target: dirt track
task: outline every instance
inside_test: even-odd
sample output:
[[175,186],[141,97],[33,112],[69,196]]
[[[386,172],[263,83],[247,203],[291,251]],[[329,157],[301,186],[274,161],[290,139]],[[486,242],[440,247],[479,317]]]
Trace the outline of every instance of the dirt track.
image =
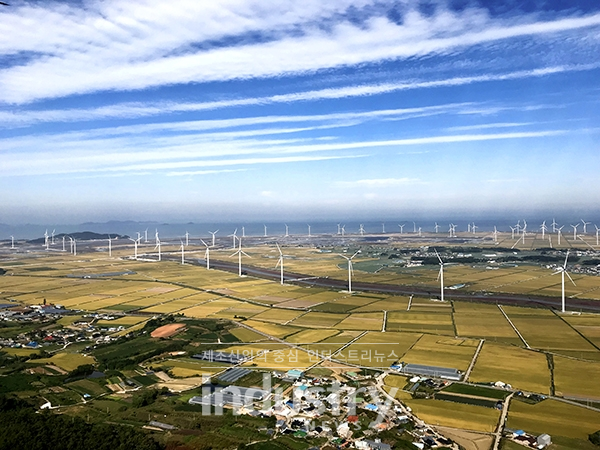
[[185,327],[185,324],[167,324],[156,329],[151,333],[151,337],[156,338],[164,338],[171,337]]

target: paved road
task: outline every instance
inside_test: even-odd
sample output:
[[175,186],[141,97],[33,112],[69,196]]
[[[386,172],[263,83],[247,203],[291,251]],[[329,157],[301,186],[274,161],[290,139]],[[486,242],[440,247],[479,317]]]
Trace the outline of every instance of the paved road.
[[[458,300],[508,305],[533,306],[541,306],[559,310],[561,306],[561,299],[559,298],[525,295],[487,293],[483,294],[452,291],[445,292],[445,298],[449,300]],[[437,296],[437,289],[426,289],[421,287],[360,282],[353,280],[353,290],[365,292],[373,292],[397,295]],[[315,276],[290,272],[285,272],[285,279],[287,283],[341,290],[347,289],[347,282],[343,280]],[[569,310],[596,312],[600,312],[600,301],[581,299],[568,299],[568,306]],[[256,277],[274,280],[280,280],[280,271],[267,269],[244,264],[242,268],[243,272]],[[211,259],[211,268],[237,273],[238,269],[238,263]],[[201,265],[205,265],[205,260],[201,259],[191,261]]]

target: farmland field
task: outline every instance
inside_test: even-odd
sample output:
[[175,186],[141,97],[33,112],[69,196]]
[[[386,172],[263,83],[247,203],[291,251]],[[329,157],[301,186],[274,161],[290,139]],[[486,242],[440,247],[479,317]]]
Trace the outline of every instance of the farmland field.
[[257,320],[283,324],[291,321],[303,313],[302,311],[295,310],[291,310],[272,308],[254,316],[253,315],[253,320]]
[[347,317],[347,314],[337,314],[318,312],[308,312],[295,319],[291,324],[296,326],[311,327],[318,327],[329,328],[334,326]]
[[315,330],[304,330],[289,336],[285,340],[288,342],[296,344],[307,344],[316,343],[336,335],[339,334],[339,330],[327,329],[319,329]]
[[413,412],[421,419],[433,425],[445,426],[462,429],[485,432],[493,432],[497,425],[499,418],[500,412],[496,409],[444,401],[427,399],[428,400],[412,399],[404,402],[412,408]]
[[420,334],[407,333],[381,332],[369,332],[340,352],[333,355],[335,359],[348,363],[371,367],[382,367],[387,368],[392,364],[401,359],[406,352],[415,344],[421,336]]
[[335,326],[337,328],[344,330],[369,330],[378,331],[382,329],[383,313],[379,312],[380,313],[360,313],[352,314]]
[[462,371],[466,371],[471,361],[479,341],[468,339],[457,339],[446,337],[430,335],[424,334],[403,357],[404,362],[418,364],[432,365],[437,366],[457,369]]
[[499,309],[495,305],[491,305],[462,302],[454,302],[454,320],[458,335],[466,337],[480,337],[494,342],[498,341],[521,346],[522,342]]
[[594,399],[596,401],[600,401],[600,388],[599,384],[600,376],[600,362],[590,362],[561,357],[554,355],[554,379],[556,395],[568,397],[569,396]]
[[507,426],[514,429],[521,429],[534,434],[548,433],[552,436],[557,435],[572,438],[587,440],[589,434],[598,430],[600,422],[600,412],[593,411],[580,407],[568,404],[555,400],[548,399],[539,403],[532,405],[514,399],[510,405]]
[[60,368],[66,371],[71,371],[75,369],[79,366],[89,364],[94,364],[95,361],[93,357],[89,356],[85,356],[81,354],[75,353],[71,353],[63,352],[55,355],[49,358],[46,358],[34,360],[30,360],[29,362],[37,364],[50,364],[55,365]]
[[540,353],[510,346],[485,342],[481,350],[469,379],[470,381],[483,383],[500,381],[510,384],[517,389],[548,394],[550,386],[550,374],[546,356]]
[[419,312],[412,309],[408,311],[388,312],[387,317],[386,330],[391,331],[398,331],[419,332],[432,333],[444,335],[454,336],[454,329],[452,321],[451,311],[441,313],[437,312]]

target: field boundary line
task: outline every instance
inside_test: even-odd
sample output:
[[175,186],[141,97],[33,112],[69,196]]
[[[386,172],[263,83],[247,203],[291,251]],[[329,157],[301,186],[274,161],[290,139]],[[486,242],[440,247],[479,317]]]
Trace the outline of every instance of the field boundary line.
[[519,338],[520,338],[527,348],[527,349],[531,349],[531,348],[527,342],[517,328],[510,319],[503,309],[501,305],[497,304],[498,307],[506,319],[517,334]]
[[387,310],[383,310],[384,314],[382,325],[382,330],[380,331],[384,332],[386,331],[387,315]]
[[485,339],[480,339],[479,345],[478,346],[474,354],[470,364],[464,377],[463,378],[463,382],[467,382],[468,379],[474,366],[485,341]]
[[598,346],[588,338],[576,328],[567,321],[560,315],[556,312],[557,311],[552,310],[553,314],[561,320],[574,331],[578,334],[595,348],[600,351],[600,347]]

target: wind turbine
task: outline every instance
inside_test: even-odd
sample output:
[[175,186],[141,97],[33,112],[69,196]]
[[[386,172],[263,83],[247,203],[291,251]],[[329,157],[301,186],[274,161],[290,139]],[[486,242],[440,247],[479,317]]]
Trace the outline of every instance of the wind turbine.
[[62,238],[62,251],[64,252],[66,251],[65,246],[65,235],[63,235]]
[[184,265],[185,263],[185,258],[184,249],[185,247],[183,241],[179,241],[181,242],[181,248],[180,246],[181,252],[181,264]]
[[413,232],[416,233],[417,231],[416,222],[413,221]]
[[239,263],[238,270],[238,274],[241,278],[242,274],[242,255],[244,255],[250,257],[249,255],[242,251],[242,240],[241,238],[237,238],[239,242],[239,249],[233,254],[229,256],[232,257],[236,255],[237,253]]
[[575,225],[571,225],[571,228],[572,226],[574,232],[573,239],[576,240],[577,238],[577,228],[579,225],[579,223]]
[[245,235],[245,228],[246,227],[242,226],[242,238],[243,238],[247,237]]
[[587,231],[587,225],[591,224],[591,222],[587,222],[582,219],[581,221],[583,224],[583,234],[585,235]]
[[136,241],[135,239],[129,238],[134,244],[134,259],[137,260],[138,258],[138,243],[140,239],[139,237]]
[[55,242],[54,241],[55,231],[56,231],[54,228],[51,234],[51,243],[53,246]]
[[11,236],[11,249],[15,249],[14,244],[14,236],[11,235],[10,238]]
[[403,229],[405,225],[406,224],[398,224],[398,225],[400,229],[400,234],[403,234]]
[[148,228],[146,228],[144,233],[145,237],[145,243],[148,243]]
[[382,234],[385,234],[385,223],[382,223]]
[[522,231],[522,239],[523,245],[525,244],[525,240],[527,225],[527,223],[524,219],[524,225]]
[[311,237],[311,228],[310,224],[307,224],[308,230],[308,237]]
[[262,225],[264,226],[264,237],[265,237],[269,236],[267,234],[267,228],[266,224]]
[[422,235],[422,228],[420,227],[418,227],[418,236],[421,237]]
[[77,254],[76,244],[76,240],[72,238],[71,237],[72,245],[72,252],[75,257]]
[[155,250],[158,249],[158,260],[160,263],[161,259],[161,243],[159,239],[155,247]]
[[283,285],[284,283],[284,257],[280,247],[276,242],[277,248],[278,250],[280,255],[277,263],[275,267],[280,266],[280,284]]
[[289,228],[287,224],[285,224],[285,237],[289,237]]
[[562,227],[558,228],[557,227],[558,242],[559,247],[561,242],[562,229],[564,228],[564,224]]
[[341,232],[342,236],[345,236],[345,226],[344,224],[341,228]]
[[476,226],[475,223],[473,223],[471,229],[472,227],[472,231],[475,236],[477,228],[480,228]]
[[341,234],[341,225],[339,222],[337,225],[337,233],[338,235]]
[[468,223],[468,226],[467,233],[470,233],[471,231],[471,223]]
[[186,230],[185,237],[186,242],[185,244],[186,248],[189,244],[189,234]]
[[596,246],[600,245],[599,242],[599,236],[600,228],[596,225],[594,225],[596,230]]
[[160,241],[159,237],[159,233],[157,229],[155,229],[155,244],[156,242],[157,246]]
[[543,221],[540,228],[542,232],[542,239],[545,239],[545,233],[547,230],[546,221]]
[[352,262],[353,258],[357,256],[362,251],[358,250],[359,251],[355,252],[353,256],[349,257],[346,256],[342,254],[338,254],[347,260],[348,262],[348,292],[352,294],[352,280],[353,266]]
[[557,228],[556,228],[558,224],[554,221],[556,220],[554,218],[552,221],[551,227],[552,225],[553,232],[556,232]]
[[[209,231],[209,232],[212,236],[212,247],[216,246],[215,245],[215,237],[219,230],[217,228],[217,230],[213,232]],[[265,229],[266,231],[266,226]]]
[[210,249],[206,242],[201,239],[201,242],[205,245],[206,249],[205,255],[206,265],[206,269],[209,270],[210,268]]
[[109,234],[108,237],[108,245],[109,257],[112,257],[112,245],[111,243],[112,241]]
[[444,263],[441,258],[438,252],[434,249],[436,255],[439,261],[440,269],[438,276],[438,280],[440,281],[440,300],[444,302],[444,282],[443,273]]
[[435,232],[437,235],[439,228],[439,226],[437,222],[435,222],[435,227],[434,225]]
[[70,242],[70,253],[73,253],[73,238],[69,236]]
[[237,227],[232,234],[228,235],[228,237],[232,237],[232,248],[235,249],[236,247],[237,231]]
[[364,229],[364,225],[362,224],[360,224],[359,227],[359,232],[361,236],[364,235],[365,231]]
[[141,236],[140,232],[136,232],[137,234],[137,240],[139,241],[141,240]]
[[494,226],[494,230],[493,234],[494,242],[496,243],[498,242],[497,237],[497,228],[498,227]]
[[567,251],[565,261],[563,266],[559,266],[554,274],[562,273],[561,274],[562,296],[561,294],[562,304],[561,302],[562,308],[561,310],[564,314],[565,310],[565,274],[566,274],[575,287],[576,285],[573,280],[569,274],[566,270],[566,267],[569,254],[569,251]]
[[47,229],[44,234],[44,245],[46,248],[47,251],[49,248],[49,237]]
[[516,228],[517,227],[514,227],[510,226],[511,230],[511,239],[514,239]]

